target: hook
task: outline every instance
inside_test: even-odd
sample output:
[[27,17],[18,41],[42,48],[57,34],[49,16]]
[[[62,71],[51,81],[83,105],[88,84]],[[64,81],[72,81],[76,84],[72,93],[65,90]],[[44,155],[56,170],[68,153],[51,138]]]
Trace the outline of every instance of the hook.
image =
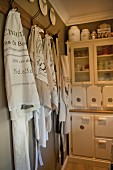
[[[13,5],[12,5],[14,1],[15,0],[11,0],[10,3],[10,9],[9,7],[10,11],[13,7]],[[18,7],[15,7],[16,12],[18,9]]]
[[11,5],[14,1],[15,0],[10,0]]
[[12,5],[14,1],[15,0],[10,0],[10,8],[12,9],[13,8]]
[[58,32],[56,34],[58,35],[60,31],[59,29]]
[[40,13],[40,9],[34,14],[35,15],[31,17],[31,25],[33,25],[33,21]]
[[53,38],[54,43],[56,44],[56,38],[58,38],[58,35],[60,31],[59,29],[58,32],[52,36]]
[[45,34],[47,30],[52,24],[50,22],[49,24],[44,30]]

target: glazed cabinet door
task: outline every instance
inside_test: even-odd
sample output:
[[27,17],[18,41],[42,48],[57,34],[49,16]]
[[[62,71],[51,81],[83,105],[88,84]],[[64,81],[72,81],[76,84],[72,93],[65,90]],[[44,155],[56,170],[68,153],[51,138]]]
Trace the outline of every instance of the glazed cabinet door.
[[78,42],[80,43],[72,44],[71,47],[71,61],[72,77],[72,85],[88,85],[86,84],[92,85],[93,83],[94,78],[93,77],[93,48],[92,43],[88,43]]
[[113,84],[113,39],[109,39],[109,38],[107,39],[101,40],[94,42],[94,55],[95,71],[95,84]]

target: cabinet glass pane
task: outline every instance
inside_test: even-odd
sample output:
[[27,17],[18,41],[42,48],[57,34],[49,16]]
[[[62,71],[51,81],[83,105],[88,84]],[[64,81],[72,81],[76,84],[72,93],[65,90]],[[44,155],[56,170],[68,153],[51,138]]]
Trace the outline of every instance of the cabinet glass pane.
[[90,81],[89,66],[89,49],[88,47],[85,47],[81,48],[74,48],[74,60],[75,76],[75,82],[86,82]]
[[101,46],[97,46],[97,77],[98,81],[113,81],[113,45],[105,45]]

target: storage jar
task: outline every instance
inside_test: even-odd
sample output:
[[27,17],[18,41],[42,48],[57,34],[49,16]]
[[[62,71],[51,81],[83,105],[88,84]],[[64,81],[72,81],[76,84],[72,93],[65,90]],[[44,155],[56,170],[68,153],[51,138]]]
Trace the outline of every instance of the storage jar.
[[80,41],[80,31],[78,27],[77,26],[73,26],[69,29],[68,33],[69,41]]
[[83,29],[81,33],[81,40],[89,40],[90,38],[90,33],[88,29]]

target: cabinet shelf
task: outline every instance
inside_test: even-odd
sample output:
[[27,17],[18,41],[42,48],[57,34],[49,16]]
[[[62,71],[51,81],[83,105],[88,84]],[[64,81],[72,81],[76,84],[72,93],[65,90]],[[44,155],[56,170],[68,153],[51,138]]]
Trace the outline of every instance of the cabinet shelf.
[[74,57],[74,59],[88,59],[90,57],[88,56],[85,56],[81,57]]
[[107,69],[105,70],[96,70],[99,72],[113,72],[113,69]]
[[101,58],[106,57],[113,57],[113,54],[105,54],[103,55],[99,55],[96,57],[100,58],[103,57]]
[[83,71],[75,71],[75,73],[89,73],[89,70],[85,70]]

